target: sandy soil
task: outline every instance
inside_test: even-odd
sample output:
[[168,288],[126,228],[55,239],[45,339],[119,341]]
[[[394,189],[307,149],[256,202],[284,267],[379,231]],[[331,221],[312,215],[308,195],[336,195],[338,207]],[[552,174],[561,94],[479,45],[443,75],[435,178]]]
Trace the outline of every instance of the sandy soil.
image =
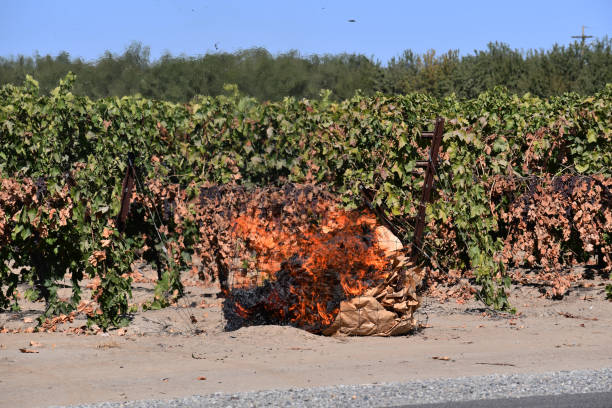
[[[330,338],[313,335],[295,328],[271,326],[251,327],[224,333],[220,303],[213,290],[191,286],[181,306],[156,311],[138,312],[128,329],[95,335],[78,335],[63,333],[0,333],[0,407],[31,407],[89,402],[146,399],[160,399],[221,391],[232,392],[262,389],[408,381],[414,379],[593,368],[612,367],[612,302],[606,301],[602,279],[596,278],[575,288],[561,302],[544,299],[535,287],[513,287],[510,299],[519,311],[515,316],[491,313],[475,300],[461,305],[453,301],[442,304],[435,300],[425,298],[417,316],[425,328],[409,336],[394,338]],[[22,312],[0,314],[0,327],[11,329],[31,327],[30,319],[39,313],[41,305],[24,303]],[[151,297],[151,285],[141,283],[134,291],[136,303]],[[78,319],[57,328],[78,327],[85,323]],[[19,348],[27,348],[38,353],[22,353]],[[198,322],[192,323],[188,315],[193,315]]]

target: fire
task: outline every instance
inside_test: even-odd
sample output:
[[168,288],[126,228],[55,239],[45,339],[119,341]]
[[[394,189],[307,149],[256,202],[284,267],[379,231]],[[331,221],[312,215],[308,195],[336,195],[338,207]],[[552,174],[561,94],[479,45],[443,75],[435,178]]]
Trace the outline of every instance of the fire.
[[249,314],[249,310],[248,310],[243,307],[238,303],[235,304],[235,305],[237,312],[240,316],[244,318],[248,318]]
[[367,290],[384,280],[389,270],[390,261],[378,244],[375,233],[377,223],[375,215],[367,211],[355,211],[331,210],[327,207],[312,209],[322,216],[317,224],[304,223],[300,228],[288,228],[278,219],[267,217],[256,209],[235,219],[233,225],[233,235],[246,243],[247,248],[254,252],[256,257],[251,264],[261,279],[260,284],[249,287],[234,287],[228,295],[228,299],[238,316],[247,320],[252,318],[261,323],[291,324],[318,333],[333,322],[338,313],[340,301],[362,295]]

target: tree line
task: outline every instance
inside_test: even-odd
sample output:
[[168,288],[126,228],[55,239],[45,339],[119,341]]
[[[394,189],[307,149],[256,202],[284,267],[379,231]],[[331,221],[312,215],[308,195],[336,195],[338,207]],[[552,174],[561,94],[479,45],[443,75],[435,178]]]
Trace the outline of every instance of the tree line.
[[63,52],[56,56],[47,55],[0,57],[0,84],[21,84],[28,74],[38,80],[42,91],[47,92],[57,86],[58,81],[70,71],[78,75],[73,92],[93,98],[139,94],[148,98],[185,102],[197,95],[216,95],[224,93],[224,84],[236,84],[240,92],[261,100],[279,100],[286,96],[316,98],[322,89],[329,89],[333,99],[347,99],[358,90],[367,95],[382,92],[388,94],[402,94],[412,92],[424,92],[440,98],[453,93],[462,98],[473,98],[485,90],[504,85],[510,92],[521,94],[528,93],[544,97],[571,92],[593,94],[612,81],[612,40],[605,37],[586,44],[575,42],[568,45],[553,45],[550,49],[521,51],[499,42],[490,42],[486,48],[461,57],[456,49],[438,55],[433,49],[421,55],[408,50],[388,61],[386,65],[360,54],[347,54],[302,56],[297,50],[274,55],[263,48],[252,48],[231,53],[219,52],[196,57],[164,55],[156,60],[151,60],[149,48],[139,43],[132,43],[123,54],[114,54],[108,51],[96,61],[85,61]]

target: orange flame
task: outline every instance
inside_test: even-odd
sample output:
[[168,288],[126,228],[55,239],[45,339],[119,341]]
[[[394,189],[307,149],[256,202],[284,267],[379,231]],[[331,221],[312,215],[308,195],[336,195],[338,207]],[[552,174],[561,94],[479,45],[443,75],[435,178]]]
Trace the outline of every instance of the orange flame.
[[[291,284],[287,289],[294,301],[284,306],[280,293],[269,294],[266,310],[282,319],[287,319],[297,326],[316,331],[330,325],[338,313],[341,300],[361,295],[368,289],[380,283],[387,275],[390,262],[378,245],[374,232],[377,225],[376,218],[371,212],[365,212],[334,210],[323,212],[319,225],[288,231],[280,221],[264,218],[258,209],[251,214],[243,215],[234,220],[233,233],[244,240],[249,248],[256,253],[255,269],[265,279],[275,281],[280,271],[289,273]],[[250,312],[241,305],[236,304],[237,312],[244,317]]]
[[236,309],[238,313],[241,317],[246,318],[248,317],[250,313],[247,309],[243,307],[237,302],[235,304]]

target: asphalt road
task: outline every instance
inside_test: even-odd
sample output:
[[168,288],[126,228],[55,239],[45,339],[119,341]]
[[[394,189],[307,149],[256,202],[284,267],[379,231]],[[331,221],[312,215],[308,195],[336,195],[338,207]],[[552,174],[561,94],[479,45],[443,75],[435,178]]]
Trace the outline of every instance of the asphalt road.
[[426,404],[408,405],[397,406],[393,408],[487,408],[491,407],[500,408],[608,408],[612,407],[612,392],[598,392],[594,393],[566,394],[517,398],[467,401]]

